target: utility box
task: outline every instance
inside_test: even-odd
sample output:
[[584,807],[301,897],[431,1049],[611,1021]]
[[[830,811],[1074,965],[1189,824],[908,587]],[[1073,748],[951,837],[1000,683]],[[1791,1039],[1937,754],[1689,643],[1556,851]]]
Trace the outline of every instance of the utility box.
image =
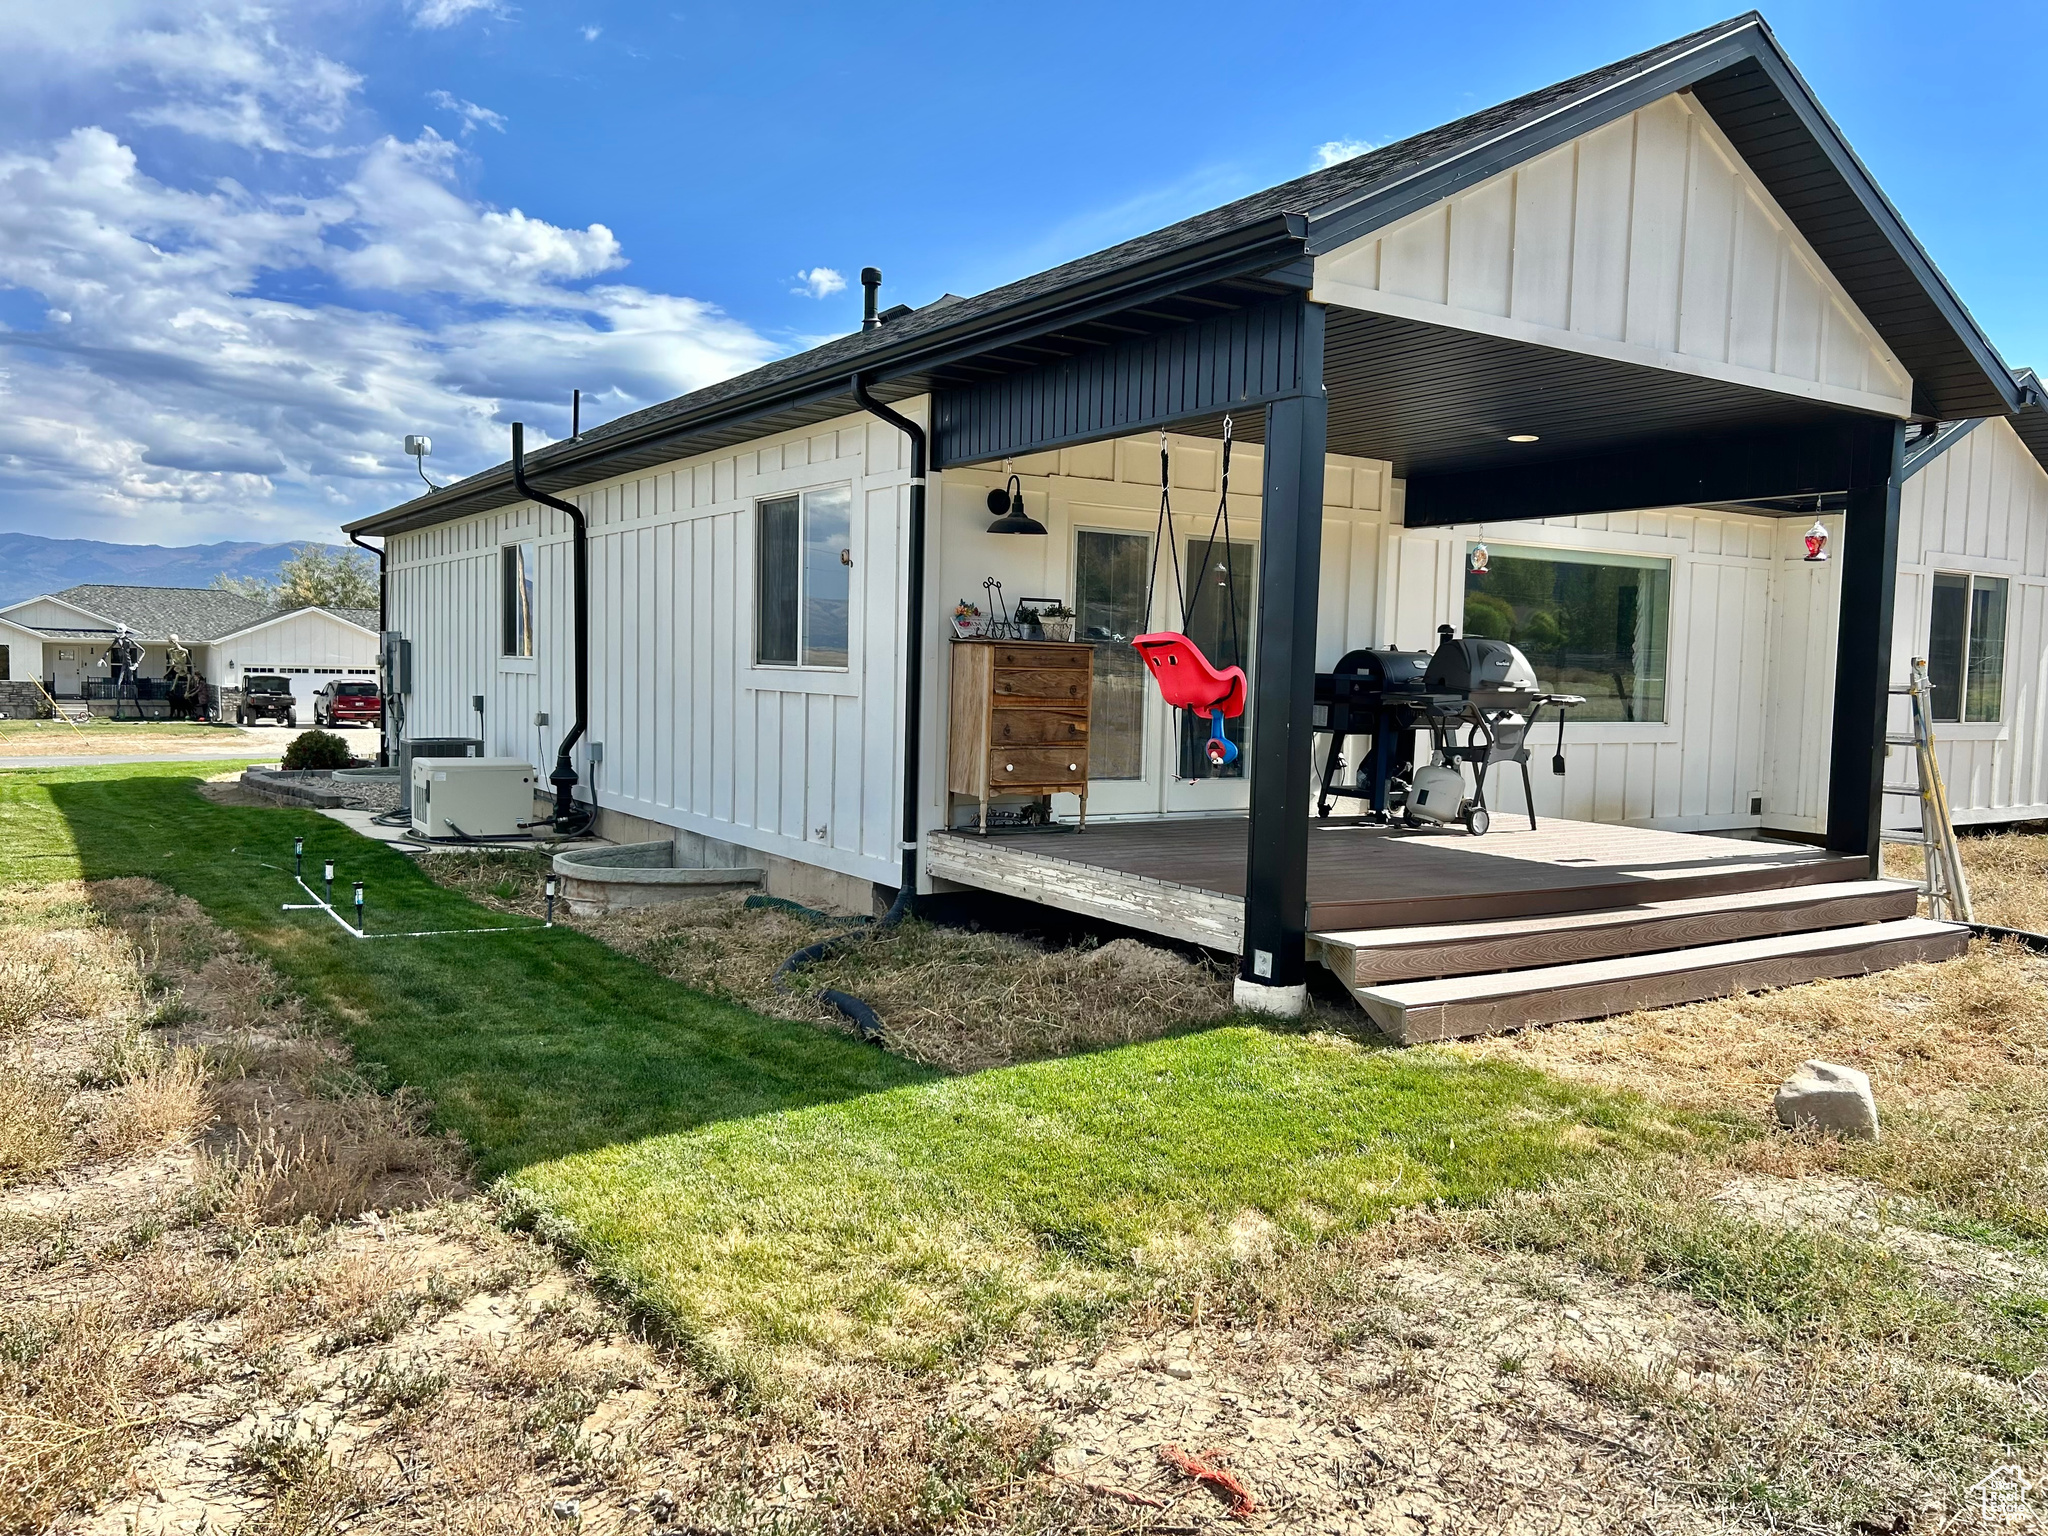
[[517,835],[535,816],[536,769],[522,758],[414,757],[411,764],[411,825],[414,835],[430,838],[497,838]]

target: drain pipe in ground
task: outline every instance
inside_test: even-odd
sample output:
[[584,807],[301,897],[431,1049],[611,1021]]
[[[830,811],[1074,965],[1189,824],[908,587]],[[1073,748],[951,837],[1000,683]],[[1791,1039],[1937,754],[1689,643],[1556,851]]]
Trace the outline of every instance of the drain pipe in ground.
[[[908,565],[903,633],[906,643],[904,674],[903,796],[901,810],[901,873],[898,893],[886,913],[852,933],[838,935],[802,948],[784,960],[773,975],[778,989],[786,989],[791,974],[849,944],[891,929],[910,915],[916,899],[919,843],[921,732],[926,561],[927,439],[924,428],[875,399],[858,373],[851,380],[851,392],[862,408],[906,434],[911,450]],[[863,1040],[878,1042],[883,1038],[883,1022],[868,1003],[845,992],[827,988],[817,995],[850,1020]],[[869,269],[862,274],[872,312],[879,273],[868,283]]]
[[561,512],[571,521],[573,553],[572,587],[574,595],[573,648],[574,723],[560,743],[556,763],[549,780],[555,791],[554,816],[533,825],[551,825],[562,836],[578,836],[596,822],[596,805],[584,806],[575,801],[572,791],[579,781],[571,760],[572,749],[586,732],[588,705],[588,590],[586,524],[582,511],[570,502],[533,488],[526,479],[524,463],[523,422],[511,423],[512,456],[511,464],[514,486],[523,497]]

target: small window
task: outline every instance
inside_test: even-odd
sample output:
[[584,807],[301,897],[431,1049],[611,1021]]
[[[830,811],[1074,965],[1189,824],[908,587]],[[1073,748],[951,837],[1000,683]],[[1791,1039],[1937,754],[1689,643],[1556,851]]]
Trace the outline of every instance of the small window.
[[2001,720],[2008,583],[2005,578],[1936,573],[1933,578],[1927,670],[1933,691],[1930,708],[1934,721],[1954,723],[1995,723]]
[[1588,703],[1573,712],[1575,720],[1650,723],[1664,722],[1671,562],[1667,559],[1517,546],[1488,546],[1485,571],[1470,570],[1476,543],[1467,546],[1464,633],[1513,642],[1528,658],[1545,690],[1583,695]]
[[11,666],[10,649],[8,645],[0,644],[0,681],[11,680]]
[[532,657],[534,653],[535,544],[531,541],[506,545],[501,548],[501,578],[502,655],[509,657]]
[[758,504],[756,549],[757,661],[763,664],[845,669],[849,663],[851,564],[850,531],[851,489],[839,487],[764,500]]

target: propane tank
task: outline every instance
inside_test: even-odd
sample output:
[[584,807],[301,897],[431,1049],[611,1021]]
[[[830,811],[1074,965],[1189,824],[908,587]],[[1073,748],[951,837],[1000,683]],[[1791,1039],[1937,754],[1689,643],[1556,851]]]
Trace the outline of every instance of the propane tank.
[[1465,779],[1460,769],[1440,763],[1434,763],[1416,770],[1405,807],[1411,818],[1441,824],[1459,819],[1465,797]]

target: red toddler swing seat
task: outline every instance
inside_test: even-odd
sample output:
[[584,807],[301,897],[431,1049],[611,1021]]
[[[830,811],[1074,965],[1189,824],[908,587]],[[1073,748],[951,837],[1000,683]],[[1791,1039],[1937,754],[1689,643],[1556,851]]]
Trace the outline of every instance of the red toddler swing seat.
[[1187,635],[1174,632],[1156,632],[1138,636],[1130,643],[1140,652],[1170,707],[1187,709],[1206,718],[1217,712],[1227,719],[1242,716],[1247,700],[1247,677],[1239,666],[1218,670]]

